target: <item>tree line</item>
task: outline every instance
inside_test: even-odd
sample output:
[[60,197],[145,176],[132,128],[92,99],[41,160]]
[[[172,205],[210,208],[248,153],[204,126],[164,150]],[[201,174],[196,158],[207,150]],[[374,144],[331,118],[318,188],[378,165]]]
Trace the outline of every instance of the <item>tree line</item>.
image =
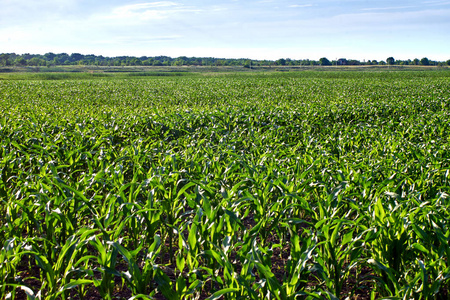
[[370,60],[366,61],[362,61],[342,58],[334,60],[330,60],[324,57],[318,60],[303,59],[297,60],[287,58],[283,58],[276,60],[263,60],[239,59],[204,57],[190,57],[182,56],[175,58],[164,56],[155,56],[151,57],[143,56],[139,57],[129,56],[125,56],[107,57],[100,55],[73,53],[72,54],[62,53],[57,54],[49,52],[45,54],[27,54],[4,53],[0,54],[0,66],[34,66],[38,67],[42,66],[73,65],[91,65],[116,67],[121,66],[241,66],[249,68],[256,66],[320,66],[343,65],[415,65],[450,66],[450,59],[446,61],[433,61],[425,57],[420,59],[397,60],[392,57],[388,57],[385,61]]

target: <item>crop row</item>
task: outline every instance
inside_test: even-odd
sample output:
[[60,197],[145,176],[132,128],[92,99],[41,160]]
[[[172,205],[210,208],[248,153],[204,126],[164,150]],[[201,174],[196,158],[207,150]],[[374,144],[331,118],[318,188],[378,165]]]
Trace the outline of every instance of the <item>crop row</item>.
[[445,76],[425,77],[407,73],[402,77],[385,79],[361,73],[361,78],[327,78],[318,72],[315,77],[302,78],[274,76],[124,80],[61,81],[57,82],[22,81],[0,82],[0,158],[0,227],[0,297],[12,298],[27,294],[29,298],[58,299],[101,297],[106,299],[116,298],[219,299],[335,299],[371,294],[372,298],[426,299],[447,297],[450,280],[449,182],[450,178],[449,125],[450,81]]

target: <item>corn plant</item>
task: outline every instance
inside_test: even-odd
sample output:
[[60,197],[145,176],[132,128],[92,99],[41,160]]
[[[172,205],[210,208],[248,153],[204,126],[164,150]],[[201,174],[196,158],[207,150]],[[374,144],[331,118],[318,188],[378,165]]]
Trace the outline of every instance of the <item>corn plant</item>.
[[131,299],[262,299],[330,299],[360,297],[403,299],[441,299],[447,297],[450,282],[449,211],[450,188],[449,131],[450,76],[446,70],[389,72],[280,72],[243,74],[222,74],[142,79],[36,80],[3,80],[0,85],[0,298],[61,299],[101,297],[109,300],[121,296]]

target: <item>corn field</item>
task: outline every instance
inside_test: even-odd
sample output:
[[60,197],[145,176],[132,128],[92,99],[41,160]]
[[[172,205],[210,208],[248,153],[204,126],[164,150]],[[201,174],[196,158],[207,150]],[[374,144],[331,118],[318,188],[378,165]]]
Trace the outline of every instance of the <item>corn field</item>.
[[450,75],[449,71],[321,72],[276,74],[196,76],[173,78],[62,80],[0,80],[0,299],[6,299],[387,299],[449,299],[450,275]]

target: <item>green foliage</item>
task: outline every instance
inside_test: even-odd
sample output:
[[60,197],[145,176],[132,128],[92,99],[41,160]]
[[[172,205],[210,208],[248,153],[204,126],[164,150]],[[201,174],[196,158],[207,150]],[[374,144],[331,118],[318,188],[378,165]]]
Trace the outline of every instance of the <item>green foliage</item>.
[[[253,60],[242,58],[227,58],[201,57],[191,57],[181,56],[176,58],[165,56],[148,57],[146,56],[139,57],[129,56],[105,57],[101,55],[85,55],[78,53],[73,53],[69,55],[66,53],[60,53],[56,54],[51,52],[43,55],[39,54],[32,54],[0,53],[0,66],[45,66],[49,67],[54,66],[94,66],[95,68],[104,67],[117,67],[134,66],[138,68],[142,66],[201,66],[205,67],[220,66],[228,66],[226,67],[238,66],[246,68],[253,68],[253,66],[289,65],[290,66],[318,66],[316,65],[328,66],[333,64],[326,58],[321,58],[319,61],[307,59],[294,60],[289,58],[282,58],[275,61],[271,60]],[[385,62],[390,65],[396,64],[399,65],[418,65],[420,61],[402,60],[395,60],[390,56]],[[345,61],[344,65],[374,65],[378,64],[376,60],[366,62],[353,59],[339,59]],[[428,61],[428,65],[444,64],[444,61]]]
[[372,298],[411,299],[441,299],[447,295],[450,278],[449,196],[450,192],[449,118],[450,80],[448,71],[430,72],[307,72],[283,74],[266,74],[151,78],[39,81],[0,81],[0,298],[81,299],[97,294],[106,299],[114,299],[125,293],[130,299],[194,299],[205,296],[211,299],[338,299],[371,293]]
[[325,66],[330,66],[333,64],[325,57],[321,58],[319,60],[320,65]]
[[430,62],[428,58],[425,57],[420,60],[421,65],[427,66],[430,65]]

